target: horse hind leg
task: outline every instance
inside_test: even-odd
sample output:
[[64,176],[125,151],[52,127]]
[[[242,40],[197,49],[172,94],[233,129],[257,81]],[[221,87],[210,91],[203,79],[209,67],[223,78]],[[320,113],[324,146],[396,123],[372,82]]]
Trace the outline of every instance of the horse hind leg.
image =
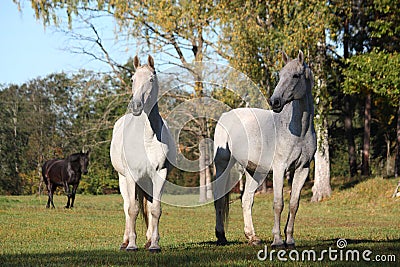
[[290,248],[295,248],[295,241],[293,237],[294,225],[295,217],[299,206],[300,194],[305,181],[308,176],[309,172],[309,168],[300,168],[295,171],[293,180],[289,206],[289,213],[287,222],[285,228],[286,242],[286,246]]
[[49,190],[48,194],[49,198],[48,196],[48,202],[46,206],[48,208],[50,207],[50,203],[53,209],[55,208],[53,200],[54,196],[54,192],[55,192],[57,186],[54,184],[49,183],[48,188],[48,192]]
[[142,207],[145,209],[144,214],[146,222],[147,229],[146,234],[146,240],[147,240],[144,247],[146,248],[144,249],[149,249],[151,245],[151,240],[153,232],[152,229],[151,224],[152,226],[152,217],[151,213],[152,205],[152,201],[145,199],[144,198],[144,203],[146,203],[145,207]]
[[256,191],[264,177],[261,174],[255,173],[253,178],[246,170],[246,182],[242,198],[242,204],[244,223],[244,229],[245,235],[250,245],[261,245],[261,239],[256,235],[253,224],[252,217],[252,208],[254,200],[254,195]]
[[50,183],[47,184],[48,198],[48,202],[47,200],[46,208],[50,208],[50,204],[52,203],[52,187]]
[[217,238],[216,245],[225,245],[228,243],[225,234],[225,223],[226,223],[229,211],[229,192],[230,190],[229,185],[230,171],[235,163],[234,159],[230,157],[230,152],[223,153],[217,150],[217,152],[214,159],[216,171],[216,177],[214,187],[214,204],[216,215],[216,219],[215,234]]

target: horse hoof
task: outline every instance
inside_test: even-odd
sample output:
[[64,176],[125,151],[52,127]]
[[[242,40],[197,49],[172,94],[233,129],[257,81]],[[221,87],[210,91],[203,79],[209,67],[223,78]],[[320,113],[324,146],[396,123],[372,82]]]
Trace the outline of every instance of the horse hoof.
[[161,252],[161,248],[150,248],[147,250],[151,253],[157,253]]
[[148,240],[145,245],[145,249],[149,249],[151,245],[151,241],[149,240]]
[[123,243],[122,243],[119,249],[121,250],[119,251],[125,251],[128,245],[129,244]]
[[136,247],[127,247],[125,250],[128,252],[134,252],[138,251],[138,248]]
[[215,234],[217,238],[216,244],[219,246],[223,246],[228,244],[226,243],[228,243],[226,238],[225,233],[224,231],[221,232],[216,230],[215,233]]
[[220,238],[216,241],[216,245],[219,246],[224,246],[228,244],[228,242],[226,238]]
[[252,238],[248,241],[248,244],[254,246],[258,246],[262,244],[261,238],[260,240],[258,237],[254,237]]

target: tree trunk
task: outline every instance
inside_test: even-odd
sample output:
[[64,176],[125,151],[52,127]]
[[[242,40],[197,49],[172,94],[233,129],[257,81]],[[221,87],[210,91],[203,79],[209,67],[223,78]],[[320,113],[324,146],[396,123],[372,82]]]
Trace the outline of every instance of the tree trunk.
[[331,193],[330,178],[330,164],[329,153],[328,130],[328,123],[326,117],[322,119],[321,125],[316,126],[317,142],[317,149],[314,160],[315,164],[315,173],[314,184],[312,188],[313,195],[311,199],[312,202],[316,202],[320,201],[325,198],[330,197]]
[[12,110],[13,132],[14,161],[14,165],[13,176],[15,182],[15,186],[12,193],[18,195],[21,193],[21,182],[19,172],[19,156],[18,135],[18,112],[19,108],[18,101],[19,103],[18,94],[19,94],[18,89],[16,89],[15,94],[15,100]]
[[204,163],[205,163],[204,156],[201,155],[204,153],[200,152],[199,165],[200,169],[199,176],[200,181],[199,184],[200,185],[199,192],[199,202],[202,203],[206,202],[207,198],[206,177],[206,169]]
[[395,176],[397,179],[400,175],[400,102],[399,100],[399,104],[397,116],[397,130],[396,147],[395,164]]
[[389,176],[390,174],[390,156],[391,150],[390,152],[390,147],[391,141],[390,143],[390,138],[389,134],[385,133],[384,138],[385,136],[386,148],[386,176]]
[[[353,177],[357,174],[357,161],[355,144],[352,121],[353,117],[353,97],[347,94],[344,98],[344,104],[343,108],[344,114],[344,126],[348,149],[350,176]],[[349,58],[349,41],[350,37],[349,30],[349,19],[347,16],[344,21],[343,47],[343,55],[344,59]]]
[[212,198],[211,183],[211,175],[209,166],[210,160],[209,145],[205,138],[204,137],[201,141],[200,139],[199,147],[200,153],[199,162],[199,166],[200,170],[199,173],[200,179],[200,183],[199,202],[202,203],[206,202],[207,200]]
[[362,175],[369,176],[370,174],[369,161],[370,141],[371,121],[371,93],[369,92],[366,96],[365,100],[364,119],[364,132],[363,147],[362,168]]
[[326,53],[325,38],[320,40],[318,47],[318,53],[316,58],[315,75],[316,84],[315,89],[315,98],[320,99],[316,104],[316,108],[315,125],[317,141],[317,150],[314,159],[315,167],[314,184],[312,188],[313,194],[311,201],[315,202],[320,201],[324,198],[331,196],[330,175],[329,148],[328,135],[328,124],[329,100],[325,73],[323,71],[326,65]]
[[344,114],[344,126],[345,132],[348,148],[348,156],[350,172],[350,176],[353,177],[357,174],[357,161],[355,143],[353,131],[352,117],[353,119],[352,97],[348,95],[347,94],[344,98],[344,104],[343,108]]

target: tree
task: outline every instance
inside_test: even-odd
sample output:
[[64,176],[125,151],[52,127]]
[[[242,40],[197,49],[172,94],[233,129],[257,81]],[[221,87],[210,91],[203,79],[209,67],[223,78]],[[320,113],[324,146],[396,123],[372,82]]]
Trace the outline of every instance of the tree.
[[[356,24],[355,19],[358,16],[353,16],[353,7],[355,6],[353,1],[329,1],[328,5],[330,12],[332,15],[329,24],[330,37],[336,44],[343,43],[343,56],[339,56],[334,50],[334,58],[338,65],[344,67],[341,59],[347,60],[350,56],[350,52],[353,48],[352,41],[356,38],[350,38],[350,31],[354,29],[352,25]],[[341,101],[345,135],[347,142],[348,161],[350,176],[352,177],[357,174],[357,160],[356,149],[353,126],[354,104],[355,100],[351,95],[346,95],[339,98],[344,100],[342,102]],[[340,95],[342,94],[342,90],[340,89],[335,93]],[[340,84],[335,86],[340,87]],[[340,70],[338,70],[339,74]]]
[[[398,52],[390,53],[376,49],[371,52],[354,56],[347,61],[348,67],[343,72],[346,79],[343,84],[343,87],[346,93],[351,94],[360,94],[367,90],[369,96],[375,94],[387,97],[390,104],[399,109],[400,105],[399,101],[400,93],[400,73],[398,67],[400,64],[400,58]],[[399,135],[397,132],[396,161],[395,174],[398,175],[398,166],[399,158],[398,153]],[[397,114],[397,125],[399,125],[399,117]]]
[[[378,74],[373,70],[376,67],[388,66],[383,63],[379,57],[375,59],[371,57],[373,54],[383,58],[383,53],[392,53],[400,50],[400,46],[398,41],[400,37],[399,16],[399,3],[395,1],[391,1],[371,0],[366,2],[356,1],[346,8],[349,10],[346,17],[345,32],[346,36],[353,37],[345,40],[344,44],[348,45],[344,53],[351,53],[356,55],[344,59],[346,64],[343,66],[344,76],[349,81],[344,81],[344,90],[348,93],[352,93],[356,92],[365,96],[364,113],[364,130],[362,175],[370,175],[369,159],[370,155],[369,148],[370,147],[371,101],[373,94],[378,90],[371,85],[366,84],[357,77],[348,76],[354,74],[359,74],[363,77],[372,82],[370,77],[366,77],[359,72],[364,71],[373,76],[380,76],[382,72]],[[384,83],[391,83],[385,76],[381,76]],[[365,52],[371,54],[365,58],[361,56]],[[369,65],[374,63],[384,64],[380,66]],[[361,82],[357,90],[355,85],[356,82]],[[353,64],[349,67],[347,64]],[[350,63],[354,60],[356,62]]]

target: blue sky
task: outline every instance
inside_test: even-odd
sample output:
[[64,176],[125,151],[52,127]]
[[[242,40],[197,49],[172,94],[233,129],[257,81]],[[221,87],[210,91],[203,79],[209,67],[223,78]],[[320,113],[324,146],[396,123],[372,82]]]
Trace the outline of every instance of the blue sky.
[[[0,79],[0,84],[21,84],[37,77],[44,77],[49,74],[63,71],[67,73],[75,72],[82,68],[97,71],[111,71],[110,66],[86,55],[72,53],[70,49],[85,47],[86,50],[99,56],[104,56],[98,51],[98,47],[90,43],[71,39],[71,31],[66,27],[62,27],[68,34],[52,26],[44,28],[42,22],[35,19],[34,12],[30,6],[29,1],[25,1],[20,13],[17,7],[11,0],[0,0],[0,54],[1,58]],[[124,39],[123,34],[116,34],[115,30],[116,26],[113,18],[107,18],[101,17],[94,21],[96,29],[101,36],[102,43],[112,58],[120,64],[127,62],[128,58],[138,54],[142,61],[147,59],[147,46],[145,42],[141,42],[132,38],[128,40]],[[164,53],[158,53],[150,52],[155,59],[157,71],[172,66],[168,62],[179,63],[179,60],[172,58]],[[84,24],[79,24],[78,19],[73,19],[73,31],[84,35],[93,37],[93,32],[86,29]],[[191,51],[184,50],[185,57],[190,61],[193,57]],[[171,47],[167,46],[162,49],[171,52]],[[114,38],[118,35],[118,41]]]
[[[68,50],[72,45],[69,37],[51,27],[44,28],[41,22],[35,19],[33,10],[30,8],[29,3],[25,2],[25,7],[22,8],[22,13],[18,11],[17,6],[10,0],[1,0],[0,9],[0,54],[1,58],[0,79],[0,84],[21,84],[31,79],[42,77],[55,72],[73,72],[83,68],[103,71],[108,70],[108,66],[87,56],[80,55],[72,53]],[[113,29],[114,25],[103,26],[101,30],[110,37],[105,42],[112,47],[114,34]],[[124,50],[119,49],[115,49],[115,56],[122,60],[127,59],[132,52],[125,48]]]

